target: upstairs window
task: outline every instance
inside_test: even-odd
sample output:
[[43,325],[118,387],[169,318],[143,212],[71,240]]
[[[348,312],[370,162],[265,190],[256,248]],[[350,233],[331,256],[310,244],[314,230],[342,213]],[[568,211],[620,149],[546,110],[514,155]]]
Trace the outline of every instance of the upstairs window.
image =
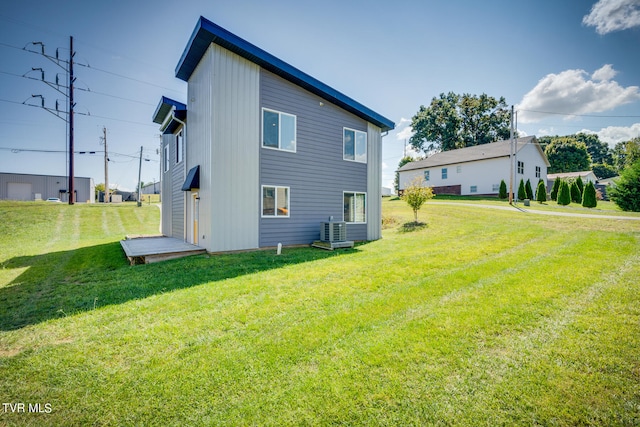
[[271,110],[263,109],[262,147],[268,148],[292,152],[296,152],[296,116],[289,114]]
[[535,174],[536,178],[540,178],[541,176],[541,167],[537,166],[535,168]]
[[524,174],[524,162],[518,161],[517,164],[517,173],[520,174]]
[[181,130],[176,136],[176,163],[180,163],[182,161],[183,157],[183,131]]
[[367,163],[367,134],[368,133],[347,128],[343,128],[343,159],[346,160],[364,163]]
[[444,180],[447,179],[448,175],[448,169],[446,168],[442,168],[441,174],[441,178]]

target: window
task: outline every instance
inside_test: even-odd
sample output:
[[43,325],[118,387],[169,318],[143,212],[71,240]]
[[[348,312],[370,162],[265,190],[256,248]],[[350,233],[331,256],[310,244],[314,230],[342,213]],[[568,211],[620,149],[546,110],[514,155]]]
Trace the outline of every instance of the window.
[[461,166],[457,166],[457,173],[461,173],[462,172],[462,168]]
[[448,173],[448,172],[447,168],[442,168],[442,180],[447,179]]
[[266,109],[263,109],[263,118],[262,147],[276,149],[285,151],[296,152],[296,116]]
[[182,161],[183,157],[183,131],[181,130],[176,136],[176,163],[180,163]]
[[500,184],[493,184],[492,189],[493,192],[499,192],[499,190]]
[[470,186],[470,193],[477,193],[477,186]]
[[343,159],[357,162],[366,163],[367,161],[367,134],[364,132],[346,128],[344,128],[343,135]]
[[170,152],[169,148],[169,144],[166,144],[164,148],[164,172],[165,172],[169,171],[170,167],[170,160],[169,156]]
[[424,171],[424,177],[425,181],[429,181],[430,179],[430,172],[431,171],[428,170]]
[[524,162],[518,161],[517,164],[517,173],[520,174],[524,174]]
[[535,168],[535,174],[536,178],[540,178],[541,176],[541,167],[537,166]]
[[344,221],[352,223],[366,223],[366,193],[348,192],[344,192]]
[[289,217],[289,187],[267,186],[262,186],[262,217]]

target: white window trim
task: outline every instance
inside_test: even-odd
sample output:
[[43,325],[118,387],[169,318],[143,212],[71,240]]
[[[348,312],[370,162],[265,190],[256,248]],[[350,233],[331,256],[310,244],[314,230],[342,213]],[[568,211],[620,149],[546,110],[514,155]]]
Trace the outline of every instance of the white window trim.
[[168,142],[164,147],[164,171],[165,173],[169,171],[170,169],[170,145]]
[[184,137],[183,130],[180,130],[176,135],[176,164],[180,163],[183,159]]
[[[265,149],[295,153],[297,152],[297,116],[295,115],[263,107],[261,117],[261,147]],[[272,147],[264,145],[264,112],[266,111],[278,114],[279,131],[278,140],[278,147]],[[281,148],[282,137],[281,136],[282,126],[280,125],[281,121],[280,117],[283,115],[289,116],[294,118],[294,150],[290,150]]]
[[[368,136],[367,132],[347,127],[343,127],[342,135],[343,137],[343,160],[357,163],[366,164],[368,161]],[[354,160],[345,158],[345,154],[344,151],[345,147],[345,143],[344,136],[345,130],[354,131]],[[357,133],[365,134],[365,161],[360,161],[355,158],[356,147]]]
[[[290,187],[286,186],[268,185],[261,185],[261,191],[260,195],[261,199],[261,218],[271,218],[275,219],[290,218],[291,210],[291,192]],[[288,204],[287,215],[264,215],[264,187],[269,188],[274,188],[275,190],[274,195],[275,193],[274,207],[275,205],[274,213],[277,209],[277,204],[278,206],[277,199],[278,189],[286,189],[288,197]]]
[[344,216],[344,205],[343,208],[343,221],[347,223],[348,224],[367,224],[368,220],[368,213],[367,209],[368,203],[368,199],[367,192],[357,191],[343,191],[343,193],[342,200],[344,204],[344,197],[347,193],[355,195],[359,194],[363,194],[365,197],[364,218],[364,222],[355,222],[347,221],[347,220]]

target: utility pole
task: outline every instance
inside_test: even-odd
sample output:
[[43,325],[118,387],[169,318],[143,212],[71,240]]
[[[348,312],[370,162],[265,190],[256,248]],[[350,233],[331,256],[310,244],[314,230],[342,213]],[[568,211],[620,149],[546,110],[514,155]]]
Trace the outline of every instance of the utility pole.
[[70,35],[70,46],[69,69],[69,187],[69,204],[73,205],[75,202],[74,175],[74,97],[73,86],[74,82],[73,63],[73,58],[75,54],[73,50],[73,37]]
[[509,204],[513,204],[513,192],[514,170],[514,107],[512,104],[511,108],[510,139],[510,177],[509,200]]
[[109,159],[108,157],[107,138],[107,134],[106,127],[103,126],[103,137],[101,138],[104,144],[104,164],[105,184],[104,203],[110,203],[109,191],[108,168],[108,163]]
[[139,169],[139,173],[137,201],[137,206],[139,207],[142,205],[141,200],[141,167],[142,161],[143,147],[142,145],[140,150]]

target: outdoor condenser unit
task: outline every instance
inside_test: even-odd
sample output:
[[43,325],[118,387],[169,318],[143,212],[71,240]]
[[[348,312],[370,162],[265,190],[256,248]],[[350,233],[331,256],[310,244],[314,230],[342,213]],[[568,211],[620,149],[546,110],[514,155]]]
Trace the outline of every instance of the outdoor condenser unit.
[[322,222],[320,230],[320,240],[326,242],[337,242],[346,241],[347,237],[346,234],[347,228],[345,222]]

